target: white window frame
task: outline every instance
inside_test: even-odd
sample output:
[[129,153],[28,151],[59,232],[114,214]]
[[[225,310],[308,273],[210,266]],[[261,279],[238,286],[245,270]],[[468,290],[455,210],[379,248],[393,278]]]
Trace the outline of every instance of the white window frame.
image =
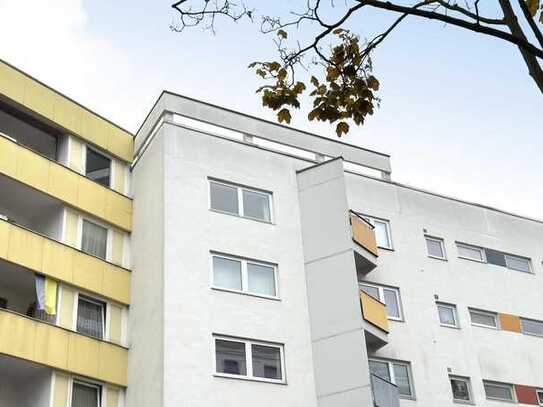
[[[210,210],[215,212],[243,218],[265,223],[274,224],[274,216],[273,193],[269,191],[259,189],[241,185],[215,179],[216,178],[208,178],[208,206]],[[236,189],[238,204],[238,212],[237,214],[212,208],[211,205],[211,184],[213,183]],[[266,196],[268,198],[268,202],[270,213],[270,219],[269,221],[245,215],[243,200],[243,191],[246,191]]]
[[[263,261],[240,257],[219,252],[212,252],[210,254],[210,288],[216,290],[248,295],[267,299],[280,300],[278,269],[277,264]],[[238,290],[221,287],[214,284],[214,275],[213,258],[217,257],[240,262],[241,264],[241,283],[242,289]],[[273,268],[274,274],[275,296],[273,296],[252,292],[248,290],[249,285],[248,282],[248,263]]]
[[[109,302],[88,294],[77,291],[74,296],[75,301],[74,304],[74,313],[73,330],[79,334],[99,340],[104,341],[109,341],[109,321],[105,320],[109,318]],[[98,305],[102,306],[102,338],[98,338],[89,335],[83,332],[79,332],[77,328],[78,315],[79,305],[79,301],[81,297],[85,301]],[[106,329],[108,330],[106,333]]]
[[523,321],[529,321],[538,323],[543,325],[543,321],[536,320],[528,318],[524,318],[522,317],[520,318],[521,326],[521,332],[526,335],[534,336],[539,337],[543,337],[543,334],[539,334],[528,332],[527,333],[524,329]]
[[453,402],[457,403],[466,404],[473,404],[474,402],[474,397],[470,379],[469,377],[453,375],[449,375],[449,382],[453,381],[452,380],[465,382],[468,390],[469,400],[458,399],[454,398],[454,392],[452,392],[452,385],[451,388]]
[[[82,166],[83,175],[90,180],[98,184],[107,188],[112,189],[113,179],[113,166],[114,168],[113,162],[114,158],[108,154],[104,152],[85,143],[82,143],[83,146],[82,151],[83,155]],[[109,185],[106,186],[97,182],[97,181],[93,180],[87,176],[86,168],[87,160],[87,150],[89,149],[100,155],[105,157],[110,160],[110,166],[109,171],[110,169],[109,180]]]
[[[441,260],[447,260],[447,255],[444,242],[444,239],[427,235],[424,235],[425,239],[427,255],[428,257]],[[439,243],[440,246],[443,254],[443,257],[435,256],[430,254],[428,248],[427,242],[428,240]]]
[[[286,384],[286,377],[284,351],[284,345],[279,343],[261,341],[257,340],[252,340],[235,337],[213,334],[213,350],[212,354],[213,358],[213,376],[219,377],[236,378],[234,379],[257,381],[272,383]],[[245,354],[247,375],[238,375],[219,372],[217,368],[216,357],[216,340],[220,340],[233,342],[244,343],[245,345]],[[281,373],[281,379],[272,379],[253,376],[252,345],[258,345],[275,348],[279,349],[280,353]]]
[[394,250],[394,246],[393,242],[392,237],[390,222],[388,219],[380,218],[368,215],[360,214],[359,215],[363,218],[375,228],[375,222],[379,222],[385,224],[386,233],[388,238],[389,243],[389,247],[383,246],[378,245],[378,249],[379,248],[387,250]]
[[[485,393],[485,395],[486,399],[490,400],[503,401],[516,403],[517,402],[517,398],[515,390],[514,385],[506,383],[497,382],[485,380],[483,380],[483,386]],[[511,389],[512,399],[505,399],[493,397],[489,397],[487,394],[486,389],[486,385],[490,385],[496,387]]]
[[[486,253],[484,249],[484,248],[477,246],[459,242],[456,242],[457,250],[458,257],[464,259],[473,261],[481,263],[487,263]],[[477,250],[481,253],[481,259],[477,259],[470,257],[460,255],[459,251],[458,250],[459,247],[463,247],[468,249]]]
[[[470,317],[470,321],[471,325],[485,328],[498,330],[500,329],[499,320],[497,313],[471,308],[468,309],[468,310]],[[493,317],[495,322],[495,326],[491,326],[477,323],[473,321],[472,317],[472,313],[478,314],[480,315],[489,316]]]
[[382,363],[386,363],[388,366],[388,370],[391,383],[396,385],[396,381],[395,374],[393,366],[398,365],[406,366],[408,374],[411,395],[405,395],[399,394],[399,398],[414,400],[416,399],[415,390],[412,371],[411,367],[411,363],[407,362],[379,358],[369,357],[367,361],[373,361]]
[[[458,315],[457,309],[456,305],[448,303],[438,302],[436,302],[436,306],[438,313],[438,319],[441,326],[460,329],[460,325]],[[439,309],[440,307],[445,308],[452,310],[455,323],[454,325],[448,324],[442,322],[439,316]]]
[[[101,260],[109,262],[111,258],[112,254],[112,233],[111,227],[104,223],[94,218],[89,217],[84,215],[78,214],[77,227],[77,249],[82,252],[86,254],[94,257]],[[104,228],[107,230],[106,239],[106,258],[104,259],[89,253],[83,252],[82,245],[83,221],[89,222]]]
[[[506,268],[513,271],[521,272],[529,274],[533,274],[533,271],[531,259],[525,257],[507,254],[503,255],[505,256]],[[528,265],[528,271],[524,271],[513,268],[510,267],[508,261],[510,259],[523,260],[527,261]]]
[[401,300],[400,289],[396,287],[384,286],[373,283],[361,282],[359,283],[361,290],[363,286],[375,288],[379,290],[379,297],[377,300],[386,305],[385,300],[384,290],[389,290],[394,292],[395,294],[398,305],[400,317],[398,318],[387,315],[387,319],[402,322],[404,321],[404,315],[403,308]]
[[98,390],[97,407],[101,407],[104,403],[103,404],[104,398],[104,386],[98,382],[90,381],[87,379],[80,378],[77,376],[71,378],[69,385],[69,395],[68,402],[70,407],[72,407],[73,393],[73,387],[74,383],[92,388],[94,388]]

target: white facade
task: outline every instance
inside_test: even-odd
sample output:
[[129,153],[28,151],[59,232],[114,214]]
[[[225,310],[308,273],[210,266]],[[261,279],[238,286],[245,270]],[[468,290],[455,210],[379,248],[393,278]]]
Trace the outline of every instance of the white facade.
[[[368,357],[406,363],[410,376],[412,397],[402,398],[399,405],[429,407],[454,405],[449,375],[470,377],[472,401],[477,405],[498,406],[504,403],[486,399],[482,380],[543,388],[543,338],[504,330],[471,326],[468,307],[543,321],[543,271],[541,263],[543,223],[410,188],[390,181],[390,159],[382,154],[307,134],[164,92],[137,134],[133,178],[134,208],[132,305],[130,315],[131,346],[127,406],[227,406],[344,407],[373,405]],[[376,268],[363,277],[365,282],[398,288],[402,317],[391,321],[386,345],[377,350],[366,344],[358,294],[357,274],[347,214],[349,210],[388,221],[392,249],[380,249]],[[278,346],[282,349],[281,381],[275,381],[221,374],[216,369],[215,336]],[[276,266],[276,299],[218,288],[213,283],[212,253],[218,253]],[[210,179],[271,193],[271,222],[261,221],[210,209]],[[529,258],[533,273],[524,273],[504,267],[458,258],[456,241]],[[459,329],[440,326],[436,302],[456,305]],[[428,257],[424,235],[443,239],[447,260]]]

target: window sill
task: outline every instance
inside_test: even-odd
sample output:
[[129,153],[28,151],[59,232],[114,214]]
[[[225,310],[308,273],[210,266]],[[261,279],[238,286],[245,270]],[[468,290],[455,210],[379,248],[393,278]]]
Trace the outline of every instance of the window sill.
[[502,402],[513,404],[517,404],[518,403],[514,400],[500,399],[498,398],[486,397],[487,400]]
[[491,330],[495,330],[495,331],[499,330],[498,327],[495,327],[484,325],[473,323],[470,324],[475,327],[483,328]]
[[459,330],[462,329],[458,326],[449,325],[440,323],[440,326],[446,328],[448,328],[456,330]]
[[288,382],[281,380],[277,380],[261,378],[235,375],[224,374],[218,373],[214,373],[213,376],[217,378],[221,378],[239,380],[251,382],[266,383],[286,386]]
[[383,247],[381,246],[377,246],[379,250],[390,251],[388,252],[393,252],[396,250],[393,248]]
[[488,264],[487,261],[481,260],[479,260],[471,258],[460,256],[457,257],[460,259],[466,260],[482,264]]
[[468,405],[475,405],[475,403],[474,401],[470,401],[462,400],[453,399],[453,403],[457,404]]
[[432,259],[439,260],[447,262],[448,260],[447,258],[435,256],[429,255],[427,255],[427,257]]
[[280,302],[282,298],[278,297],[269,296],[258,294],[241,291],[228,289],[214,286],[211,286],[210,289],[217,291],[230,293],[243,295],[253,297],[269,300],[276,301]]
[[267,221],[256,218],[244,216],[241,216],[241,215],[228,212],[215,209],[209,207],[209,211],[212,212],[219,214],[228,215],[236,218],[249,220],[270,225],[275,225],[275,223],[271,221]]

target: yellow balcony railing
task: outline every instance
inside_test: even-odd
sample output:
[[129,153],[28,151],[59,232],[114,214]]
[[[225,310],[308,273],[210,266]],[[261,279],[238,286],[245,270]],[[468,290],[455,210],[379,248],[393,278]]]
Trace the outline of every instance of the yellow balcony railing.
[[126,161],[131,163],[133,156],[133,138],[131,134],[85,108],[6,63],[0,60],[0,94],[36,113],[48,120],[64,128],[68,131]]
[[362,311],[364,320],[365,320],[375,326],[388,333],[389,330],[388,319],[386,311],[386,306],[381,302],[363,291],[360,291],[360,298]]
[[95,339],[37,320],[9,311],[0,309],[0,353],[76,374],[83,375],[97,380],[122,386],[127,386],[127,362],[128,350],[123,347]]
[[352,230],[352,237],[355,242],[376,256],[378,255],[377,245],[373,226],[364,219],[357,214],[351,211],[349,216]]
[[28,149],[5,137],[0,137],[0,173],[60,200],[69,205],[95,216],[124,230],[131,231],[132,221],[132,201],[127,197],[103,186],[75,172]]
[[0,258],[23,267],[28,270],[44,274],[53,278],[88,290],[112,299],[123,304],[130,304],[130,271],[107,262],[14,224],[0,219]]

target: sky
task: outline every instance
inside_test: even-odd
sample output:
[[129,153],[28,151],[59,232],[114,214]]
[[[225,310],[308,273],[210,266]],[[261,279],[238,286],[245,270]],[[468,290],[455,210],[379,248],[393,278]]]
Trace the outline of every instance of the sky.
[[[498,40],[437,23],[411,18],[404,22],[374,55],[375,74],[381,82],[381,106],[363,127],[354,127],[344,141],[392,155],[393,180],[410,185],[532,217],[543,219],[543,166],[540,161],[543,148],[543,96],[531,81],[517,49]],[[216,36],[197,28],[178,34],[168,28],[177,19],[167,0],[57,0],[50,2],[31,0],[0,0],[0,57],[134,133],[163,89],[274,121],[274,114],[263,108],[255,90],[261,83],[246,66],[254,60],[272,60],[275,56],[272,38],[260,35],[257,27],[248,23],[218,22]],[[347,25],[364,38],[370,38],[390,20],[390,16],[366,11]],[[332,126],[307,122],[308,106],[304,104],[293,116],[292,126],[328,137],[336,137]],[[273,14],[294,10],[306,0],[248,0],[252,6]],[[301,41],[308,40],[313,30],[290,33]]]

